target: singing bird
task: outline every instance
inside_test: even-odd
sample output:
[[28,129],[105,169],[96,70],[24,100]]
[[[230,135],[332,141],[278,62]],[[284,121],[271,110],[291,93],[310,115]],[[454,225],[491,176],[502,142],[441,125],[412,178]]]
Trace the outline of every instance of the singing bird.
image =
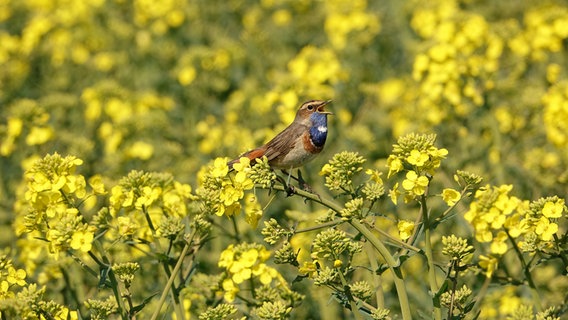
[[266,156],[271,167],[277,169],[286,170],[300,167],[312,159],[323,150],[324,145],[326,141],[328,129],[326,116],[333,113],[325,111],[325,106],[329,104],[332,100],[313,100],[303,103],[297,112],[294,120],[290,125],[268,142],[262,146],[242,154],[239,158],[233,160],[228,163],[230,167],[242,157],[248,157],[254,164],[254,160]]

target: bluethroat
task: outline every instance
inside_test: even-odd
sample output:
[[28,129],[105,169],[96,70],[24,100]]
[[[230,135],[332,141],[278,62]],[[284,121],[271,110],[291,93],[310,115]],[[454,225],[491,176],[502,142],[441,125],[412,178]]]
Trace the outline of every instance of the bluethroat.
[[302,104],[296,114],[294,121],[286,128],[267,143],[259,147],[242,154],[239,158],[233,160],[228,163],[231,168],[234,163],[239,161],[240,157],[248,157],[254,164],[254,160],[266,156],[269,164],[273,169],[289,170],[300,167],[312,159],[323,150],[324,145],[326,141],[328,129],[327,124],[327,115],[332,114],[331,112],[325,111],[325,106],[329,104],[332,100],[311,100]]

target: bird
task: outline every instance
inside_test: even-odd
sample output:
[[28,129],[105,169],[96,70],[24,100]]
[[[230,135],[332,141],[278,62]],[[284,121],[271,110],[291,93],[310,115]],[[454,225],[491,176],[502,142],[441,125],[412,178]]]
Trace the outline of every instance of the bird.
[[328,131],[327,116],[333,114],[324,109],[332,100],[310,100],[302,104],[298,110],[292,123],[267,143],[259,147],[244,153],[236,159],[231,160],[228,164],[230,168],[243,157],[249,158],[253,164],[254,160],[266,156],[269,166],[274,169],[289,170],[300,167],[313,159],[322,151],[326,141]]

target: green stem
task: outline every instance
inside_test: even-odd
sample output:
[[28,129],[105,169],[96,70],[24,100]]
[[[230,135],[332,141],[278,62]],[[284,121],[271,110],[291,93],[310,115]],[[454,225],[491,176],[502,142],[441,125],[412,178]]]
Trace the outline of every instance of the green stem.
[[[401,268],[399,263],[395,260],[386,247],[367,227],[358,221],[352,220],[348,222],[366,238],[369,242],[381,255],[385,260],[389,268],[393,274],[393,280],[398,293],[399,303],[403,319],[412,319],[410,305],[404,282]],[[318,203],[334,211],[339,214],[343,208],[334,202],[322,198],[318,195],[299,189],[295,189],[293,193]],[[284,187],[279,185],[277,185],[272,187],[273,189],[281,191],[286,191]]]
[[512,244],[512,246],[519,260],[520,260],[523,272],[531,290],[530,290],[533,297],[534,303],[536,306],[538,311],[542,311],[542,307],[540,295],[530,272],[530,265],[526,263],[526,262],[520,249],[514,239],[509,233],[507,229],[505,229],[508,238]]
[[155,320],[157,318],[170,290],[177,275],[179,273],[185,257],[190,249],[190,243],[186,243],[173,270],[172,271],[167,283],[162,292],[160,299],[154,312],[152,315],[151,320]]
[[95,248],[99,251],[101,255],[102,261],[98,260],[94,254],[90,250],[91,257],[94,257],[94,260],[98,263],[101,268],[109,268],[108,277],[110,284],[112,290],[116,301],[118,306],[118,311],[122,319],[124,320],[128,319],[128,312],[125,305],[119,288],[119,284],[112,270],[110,261],[106,255],[104,254],[104,250],[101,243],[98,241],[93,241]]
[[381,241],[367,228],[359,222],[354,220],[349,223],[366,238],[385,260],[389,268],[393,274],[393,280],[398,294],[399,302],[403,319],[411,319],[410,304],[408,298],[400,265],[393,257]]
[[[373,282],[375,289],[375,295],[376,303],[377,307],[384,308],[385,306],[384,297],[384,293],[382,289],[382,276],[377,274],[375,271],[372,275],[373,277]],[[378,270],[379,266],[376,257],[376,253],[371,245],[365,245],[365,250],[369,258],[369,262],[372,270]]]
[[431,231],[430,220],[425,193],[420,198],[421,209],[423,218],[424,230],[425,252],[427,260],[428,270],[428,279],[433,300],[433,306],[434,318],[438,320],[442,319],[442,314],[438,294],[439,289],[436,277],[432,248],[431,239]]
[[359,311],[359,308],[352,294],[351,293],[350,288],[341,270],[338,270],[338,272],[343,288],[348,300],[355,319],[359,320],[363,319]]
[[316,225],[311,227],[304,228],[295,230],[294,234],[309,232],[322,229],[327,229],[343,223],[346,221],[338,220],[333,220],[335,221],[330,221],[325,223]]
[[477,293],[476,297],[476,301],[473,307],[466,317],[465,319],[468,320],[473,319],[477,319],[480,312],[481,304],[487,292],[490,282],[491,284],[491,278],[487,276],[481,288]]

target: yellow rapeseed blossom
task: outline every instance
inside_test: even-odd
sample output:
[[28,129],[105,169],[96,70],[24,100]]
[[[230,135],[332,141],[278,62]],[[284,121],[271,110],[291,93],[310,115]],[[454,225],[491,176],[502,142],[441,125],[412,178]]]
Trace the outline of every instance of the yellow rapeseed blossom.
[[345,2],[339,3],[335,1],[326,2],[326,6],[328,13],[326,18],[324,27],[327,35],[332,45],[337,49],[342,50],[347,46],[347,43],[354,41],[361,44],[365,44],[371,41],[380,31],[380,23],[379,18],[375,13],[366,12],[366,1],[358,0],[357,1]]
[[221,254],[218,264],[219,267],[225,267],[229,277],[223,280],[223,287],[226,301],[231,301],[239,290],[238,285],[249,279],[257,280],[264,285],[269,285],[275,279],[280,279],[281,275],[273,268],[266,265],[265,262],[271,256],[270,252],[260,245],[256,244],[243,243],[238,245],[229,245]]
[[391,188],[393,189],[389,190],[389,196],[393,204],[397,205],[398,199],[398,198],[401,194],[400,189],[399,191],[399,186],[398,182]]
[[447,188],[442,191],[442,198],[445,203],[449,206],[454,206],[461,198],[461,194],[457,191],[453,189],[449,188]]
[[189,85],[195,80],[197,73],[196,69],[192,66],[186,66],[179,71],[177,75],[177,79],[179,83],[185,86]]
[[548,140],[558,147],[567,147],[568,145],[568,81],[561,81],[551,87],[543,97],[542,101],[544,105],[544,128],[546,132]]
[[125,152],[129,157],[142,159],[143,160],[147,160],[151,158],[154,153],[154,147],[152,144],[142,141],[137,141],[129,147]]
[[423,151],[419,151],[415,149],[410,152],[410,154],[406,159],[409,164],[419,167],[422,167],[429,159],[430,158],[427,152]]
[[470,205],[470,209],[466,212],[464,216],[467,221],[471,223],[475,230],[477,240],[481,242],[489,242],[493,240],[493,232],[500,230],[505,223],[507,219],[517,208],[521,202],[518,198],[507,195],[512,189],[512,185],[504,185],[499,187],[493,187],[487,186],[478,190],[475,195],[475,200]]
[[95,175],[88,179],[88,183],[91,187],[94,193],[96,194],[103,195],[107,193],[104,184],[100,175]]
[[26,137],[26,144],[29,145],[40,145],[45,143],[50,140],[54,137],[54,130],[50,127],[39,127],[33,126],[35,127],[32,127],[30,132]]
[[89,231],[78,231],[73,234],[70,244],[70,247],[76,250],[79,250],[83,252],[87,252],[91,250],[94,237],[93,233]]
[[429,179],[425,176],[418,176],[417,172],[410,170],[406,175],[406,179],[402,183],[402,187],[407,191],[417,196],[423,195],[429,183]]
[[542,209],[542,214],[547,218],[561,218],[565,207],[564,201],[561,199],[558,200],[554,202],[552,201],[546,201]]
[[397,225],[399,232],[399,236],[400,236],[402,240],[406,240],[410,238],[412,235],[414,231],[415,225],[413,221],[405,220],[400,220]]
[[26,271],[22,269],[16,269],[13,267],[9,267],[8,269],[8,273],[6,277],[6,281],[10,284],[15,284],[21,287],[25,286],[26,284],[25,277],[26,279]]
[[245,214],[245,220],[252,228],[256,229],[258,222],[262,217],[263,212],[262,208],[255,195],[251,193],[246,195],[244,200],[245,204],[244,210]]
[[480,259],[479,264],[482,269],[484,269],[486,274],[487,278],[491,278],[498,265],[498,260],[495,258],[482,255],[480,255],[479,258]]

